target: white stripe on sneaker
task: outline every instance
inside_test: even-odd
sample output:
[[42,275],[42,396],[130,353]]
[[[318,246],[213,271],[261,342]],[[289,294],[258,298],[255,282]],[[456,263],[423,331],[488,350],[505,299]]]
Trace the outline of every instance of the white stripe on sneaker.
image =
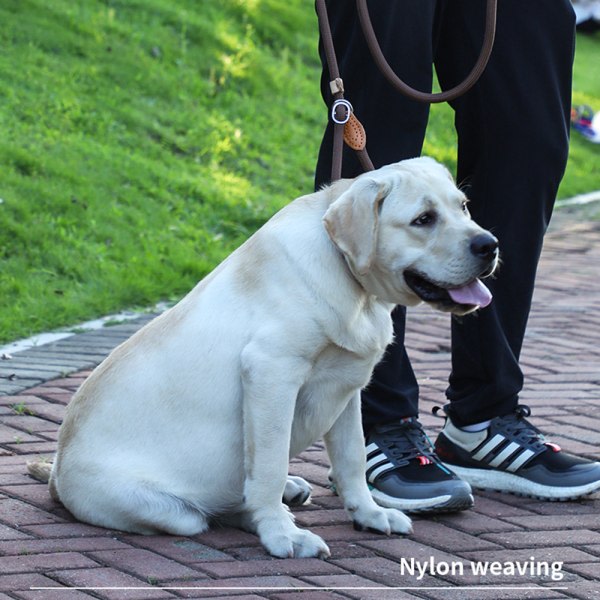
[[508,465],[506,470],[514,473],[516,471],[536,453],[528,449],[524,449],[522,453],[520,453],[518,457],[509,465]]
[[506,440],[506,438],[499,434],[497,434],[488,442],[476,453],[471,457],[476,460],[481,460],[488,454],[496,448]]
[[366,446],[366,453],[367,455],[375,451],[377,451],[382,452],[379,447],[376,443],[372,442]]
[[395,467],[394,465],[388,462],[376,468],[369,474],[368,479],[369,483],[374,483],[374,480],[381,474],[390,470],[394,469]]
[[518,449],[522,447],[516,442],[512,442],[503,450],[492,460],[488,463],[492,467],[497,467],[516,451]]
[[378,453],[369,459],[366,464],[366,469],[367,471],[372,468],[384,462],[389,462],[389,461],[383,453]]

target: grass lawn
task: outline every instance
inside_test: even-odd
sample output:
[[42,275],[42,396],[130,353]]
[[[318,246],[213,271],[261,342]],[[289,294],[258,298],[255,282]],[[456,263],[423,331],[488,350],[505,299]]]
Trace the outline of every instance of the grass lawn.
[[[0,171],[0,343],[131,307],[144,307],[165,299],[177,299],[288,200],[312,189],[313,167],[326,115],[319,94],[316,23],[312,2],[299,0],[55,0],[4,0],[0,5],[0,79]],[[574,138],[572,158],[561,197],[599,188],[598,147]],[[596,64],[600,38],[580,38],[574,100],[600,109],[600,87]],[[452,166],[454,142],[449,108],[435,107],[426,151]]]
[[311,188],[314,158],[325,115],[318,96],[318,65],[314,11],[302,0],[286,1],[102,0],[5,0],[0,6],[0,38],[3,51],[0,55],[0,167],[2,171],[0,215],[0,342],[133,306],[146,306],[162,298],[178,298],[285,202]]

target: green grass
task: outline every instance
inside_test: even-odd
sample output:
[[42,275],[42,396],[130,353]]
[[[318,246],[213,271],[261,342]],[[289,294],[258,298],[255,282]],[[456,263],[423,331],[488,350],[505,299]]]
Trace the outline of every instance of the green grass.
[[[165,299],[176,300],[287,201],[312,189],[313,169],[326,114],[320,99],[316,25],[313,3],[302,0],[5,0],[0,5],[0,132],[0,343],[131,307],[144,307]],[[590,190],[590,163],[598,187],[597,147],[576,139],[565,194]],[[452,166],[454,146],[450,113],[435,113],[426,151]],[[600,108],[599,78],[582,67],[576,76],[576,102],[586,102]],[[594,61],[598,38],[582,41],[583,62]]]
[[289,199],[311,189],[313,163],[325,117],[318,95],[318,67],[314,10],[302,1],[131,0],[115,1],[73,0],[7,0],[0,5],[0,80],[0,166],[2,170],[0,216],[0,340],[4,341],[132,306],[145,306],[161,299],[179,297]]

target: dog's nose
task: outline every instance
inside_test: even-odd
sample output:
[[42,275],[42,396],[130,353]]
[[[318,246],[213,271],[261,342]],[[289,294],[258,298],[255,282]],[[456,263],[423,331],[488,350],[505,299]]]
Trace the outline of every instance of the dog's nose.
[[473,255],[479,258],[486,259],[491,259],[498,251],[498,239],[489,233],[481,233],[472,238],[470,245],[470,249]]

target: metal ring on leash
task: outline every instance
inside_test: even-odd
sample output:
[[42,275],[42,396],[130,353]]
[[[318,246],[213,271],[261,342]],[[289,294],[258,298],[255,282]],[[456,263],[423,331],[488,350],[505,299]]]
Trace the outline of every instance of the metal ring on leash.
[[[498,0],[486,0],[486,13],[484,38],[479,58],[471,72],[463,82],[454,88],[437,94],[429,94],[412,89],[398,78],[384,57],[372,27],[367,6],[367,0],[356,0],[357,11],[369,50],[383,75],[397,89],[414,100],[425,102],[440,102],[454,99],[471,87],[477,80],[483,71],[491,54],[495,35],[497,6]],[[330,88],[332,93],[342,95],[344,87],[337,82],[341,80],[325,0],[316,0],[319,28],[330,80],[336,84]],[[341,178],[343,146],[343,129],[339,127],[334,127],[334,133],[332,159],[331,180],[335,181]],[[350,118],[351,107],[341,100],[335,100],[332,109],[332,121],[338,125],[345,125]],[[346,120],[341,120],[336,117],[335,112],[341,101],[347,110]],[[365,147],[359,152],[359,157],[368,157]]]
[[[353,108],[351,103],[344,99],[338,99],[333,102],[331,113],[331,117],[333,121],[338,124],[343,124],[347,123],[350,118],[350,116],[353,112]],[[346,109],[346,114],[343,119],[339,119],[336,115],[336,111],[339,106],[344,106]]]

